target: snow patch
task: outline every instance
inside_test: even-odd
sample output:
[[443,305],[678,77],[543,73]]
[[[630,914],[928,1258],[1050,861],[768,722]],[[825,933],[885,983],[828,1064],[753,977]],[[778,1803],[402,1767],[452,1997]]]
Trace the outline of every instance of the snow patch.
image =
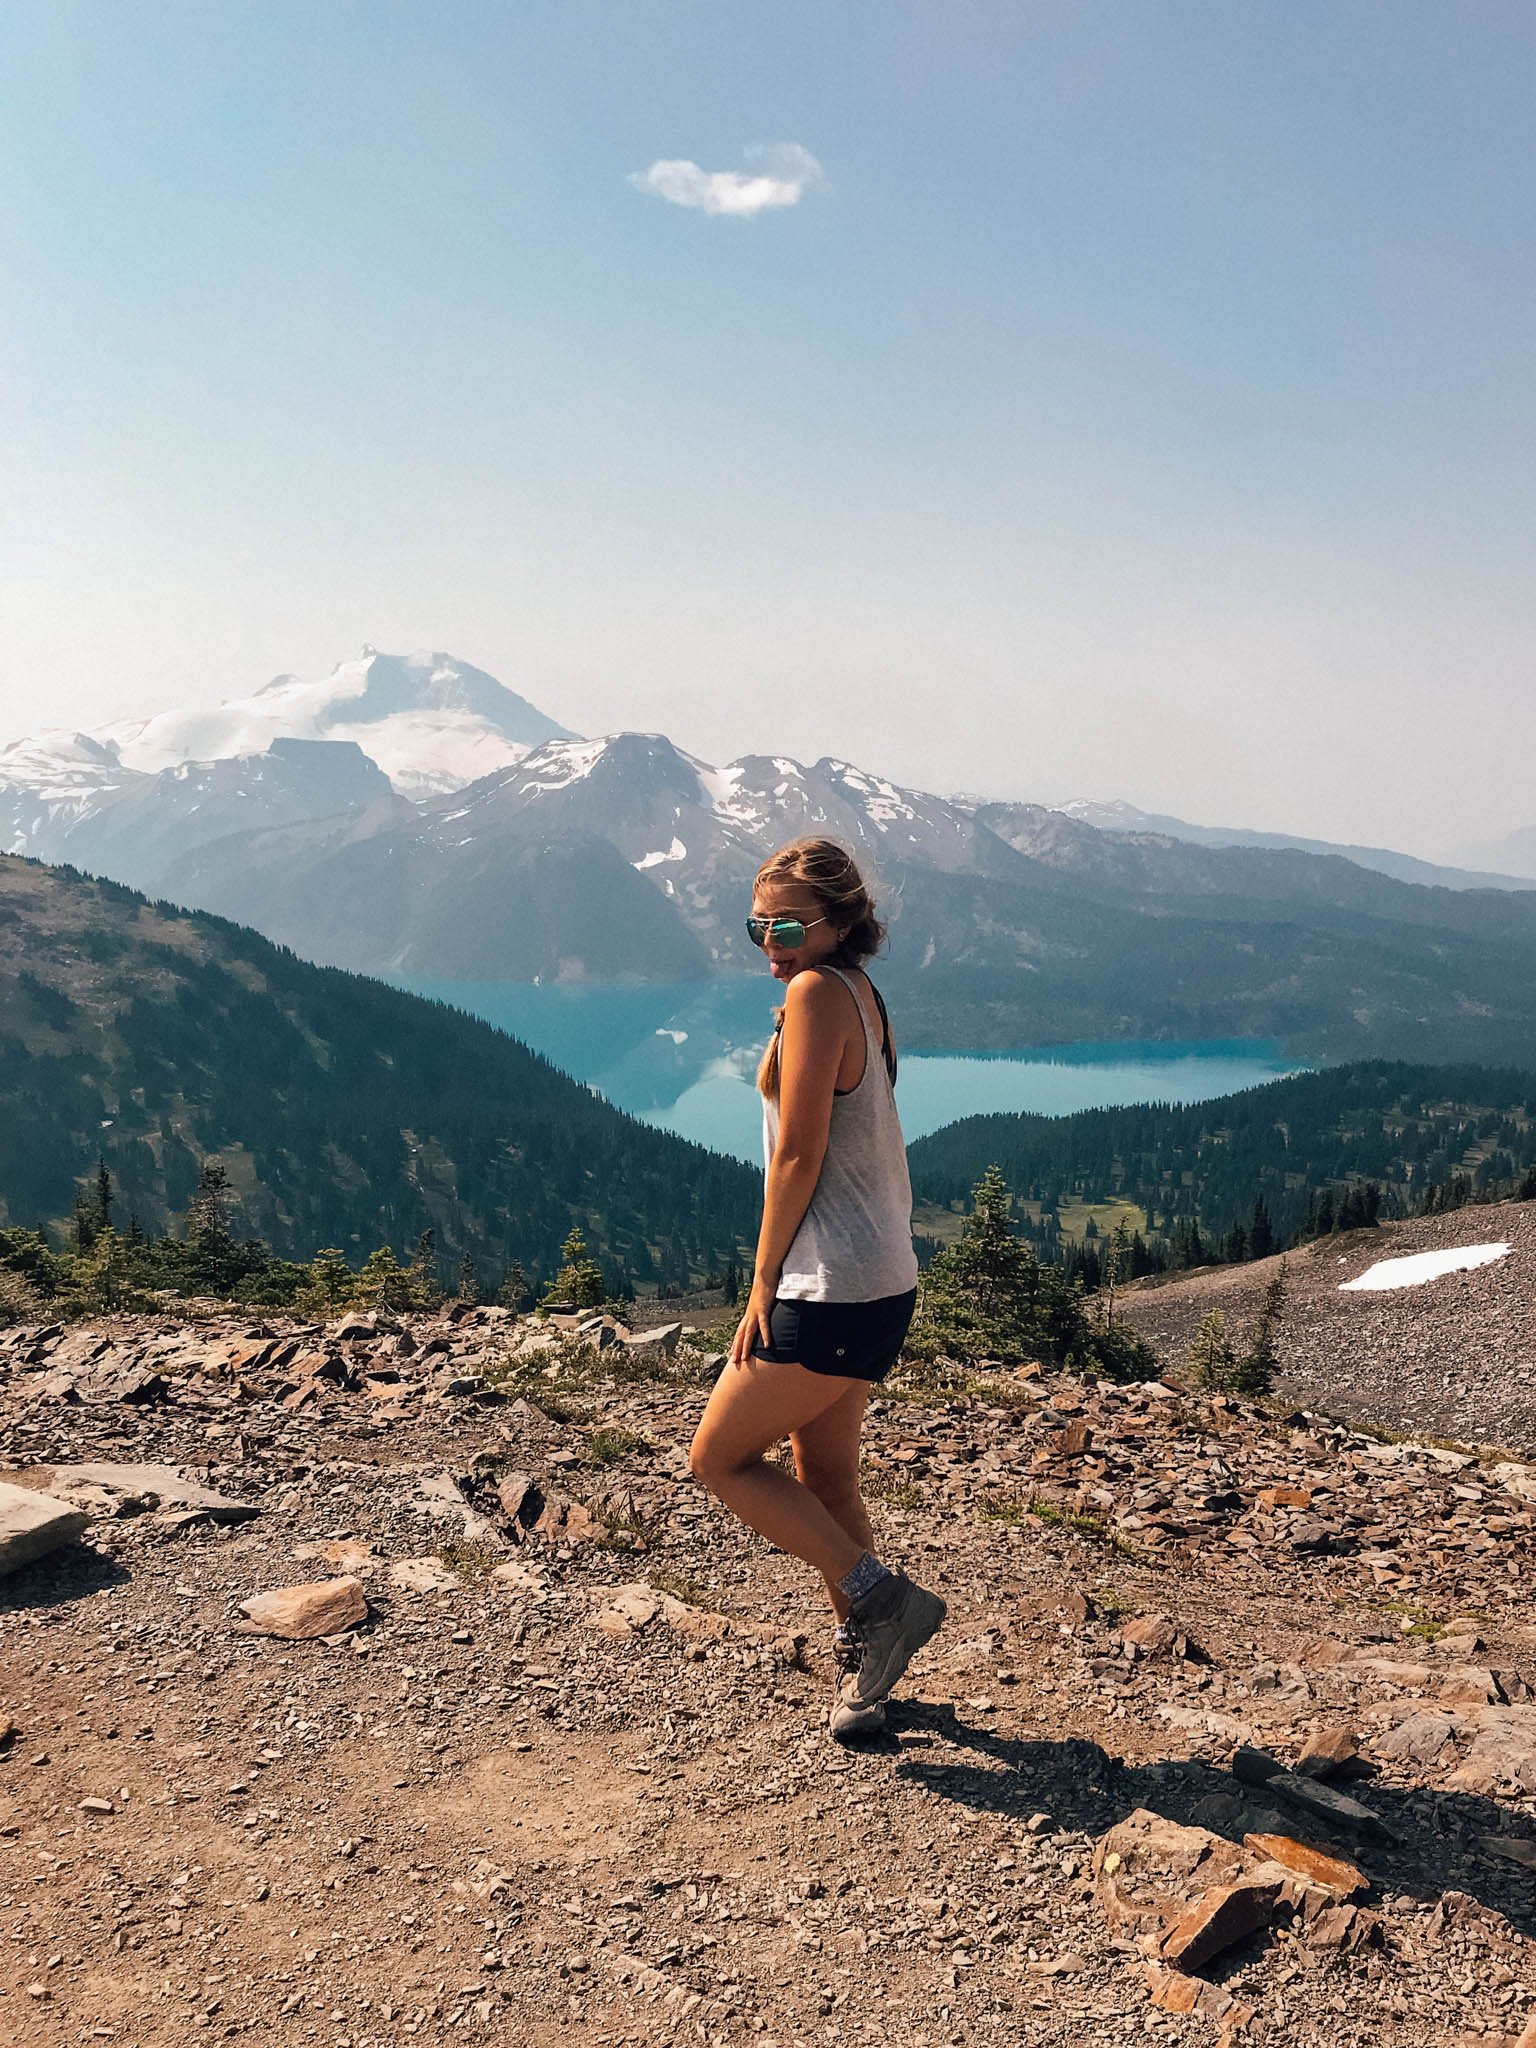
[[1419,1285],[1449,1272],[1471,1270],[1494,1262],[1507,1255],[1512,1247],[1506,1241],[1428,1252],[1379,1261],[1356,1278],[1340,1285],[1339,1291],[1380,1291]]
[[662,863],[679,861],[686,857],[687,847],[681,839],[673,837],[669,850],[649,853],[631,864],[638,870],[643,872]]
[[549,741],[526,759],[524,765],[530,772],[530,779],[523,783],[519,793],[525,795],[558,791],[588,777],[606,752],[609,741],[600,739],[586,742]]
[[686,1030],[663,1027],[658,1027],[654,1035],[670,1039],[676,1047],[687,1042],[689,1034]]

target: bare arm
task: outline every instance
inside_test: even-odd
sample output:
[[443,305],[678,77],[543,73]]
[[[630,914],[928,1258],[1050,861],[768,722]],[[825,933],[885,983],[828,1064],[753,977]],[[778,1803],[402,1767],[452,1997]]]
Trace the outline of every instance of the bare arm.
[[849,1028],[847,1006],[836,985],[820,974],[805,971],[789,984],[779,1045],[779,1135],[767,1175],[752,1297],[729,1353],[733,1362],[745,1360],[759,1337],[768,1344],[768,1319],[787,1253],[806,1213],[820,1175],[828,1141],[832,1104]]

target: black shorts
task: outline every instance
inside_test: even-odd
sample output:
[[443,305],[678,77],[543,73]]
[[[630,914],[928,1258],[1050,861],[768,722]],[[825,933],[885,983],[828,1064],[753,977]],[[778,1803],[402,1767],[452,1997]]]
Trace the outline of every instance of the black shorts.
[[795,1363],[812,1372],[879,1382],[898,1360],[916,1306],[916,1288],[901,1294],[863,1302],[826,1302],[776,1298],[769,1317],[771,1346],[754,1345],[751,1355],[772,1362]]

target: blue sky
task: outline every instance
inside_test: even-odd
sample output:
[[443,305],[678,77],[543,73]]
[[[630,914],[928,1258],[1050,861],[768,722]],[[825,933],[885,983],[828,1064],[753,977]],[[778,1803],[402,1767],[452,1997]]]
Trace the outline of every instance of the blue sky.
[[[1532,106],[1536,19],[1527,5],[1308,4],[708,5],[88,4],[15,0],[0,15],[0,433],[0,735],[243,692],[279,670],[319,674],[361,645],[450,648],[587,732],[644,725],[716,760],[749,749],[841,754],[925,786],[1045,799],[1091,791],[1203,818],[1445,850],[1536,819],[1536,792],[1509,767],[1534,756]],[[734,218],[671,203],[631,182],[659,158],[745,173],[749,145],[798,145],[823,167],[796,203]]]

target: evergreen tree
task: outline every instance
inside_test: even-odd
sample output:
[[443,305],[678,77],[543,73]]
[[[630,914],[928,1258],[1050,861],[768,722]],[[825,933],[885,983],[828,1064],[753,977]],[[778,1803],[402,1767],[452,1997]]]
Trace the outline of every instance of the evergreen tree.
[[568,1303],[577,1308],[599,1308],[607,1298],[607,1288],[600,1268],[590,1257],[585,1239],[579,1227],[573,1227],[562,1246],[562,1266],[545,1291],[544,1302]]
[[1227,1263],[1235,1264],[1245,1262],[1249,1255],[1247,1234],[1240,1223],[1235,1223],[1228,1231],[1223,1248],[1223,1257]]
[[97,1228],[106,1228],[111,1224],[114,1199],[114,1189],[112,1177],[104,1157],[99,1155],[96,1174],[94,1206]]
[[308,1275],[295,1296],[295,1307],[302,1313],[325,1318],[340,1314],[352,1301],[355,1279],[340,1249],[332,1247],[319,1250],[306,1269]]
[[202,1165],[187,1220],[187,1239],[190,1249],[188,1280],[197,1291],[215,1295],[227,1295],[241,1276],[242,1266],[229,1222],[232,1195],[226,1170],[220,1161],[210,1160]]
[[1043,1265],[1034,1250],[1012,1230],[1012,1197],[1000,1169],[989,1166],[976,1186],[958,1239],[934,1256],[924,1276],[920,1314],[914,1326],[913,1353],[946,1356],[963,1362],[984,1359],[1013,1363],[1037,1357],[1103,1370],[1118,1378],[1147,1377],[1156,1368],[1151,1352],[1142,1341],[1123,1329],[1099,1330],[1089,1323],[1080,1286],[1072,1285],[1060,1267]]
[[1134,1238],[1127,1218],[1122,1214],[1113,1228],[1103,1263],[1103,1281],[1105,1296],[1104,1323],[1106,1331],[1114,1327],[1114,1300],[1116,1288],[1131,1279],[1134,1269]]
[[1238,1372],[1238,1359],[1227,1333],[1225,1315],[1220,1309],[1214,1309],[1205,1315],[1186,1354],[1186,1364],[1196,1385],[1212,1391],[1230,1392]]
[[436,1232],[431,1225],[419,1232],[407,1270],[411,1276],[413,1291],[413,1305],[428,1307],[436,1306],[442,1297],[438,1282],[438,1262]]
[[390,1314],[421,1305],[420,1281],[416,1268],[402,1266],[392,1248],[384,1246],[369,1254],[357,1276],[353,1291],[353,1299],[367,1306]]
[[79,1307],[89,1313],[107,1313],[120,1312],[147,1305],[145,1299],[134,1287],[126,1246],[119,1233],[108,1224],[97,1231],[88,1255],[77,1262],[73,1292]]
[[519,1314],[525,1312],[533,1303],[533,1289],[521,1261],[514,1259],[507,1269],[498,1291],[498,1301],[504,1306]]
[[1229,1390],[1252,1397],[1264,1396],[1270,1392],[1278,1365],[1277,1335],[1287,1282],[1286,1264],[1283,1260],[1266,1287],[1264,1298],[1249,1347],[1237,1363]]
[[457,1290],[457,1299],[470,1304],[479,1304],[481,1297],[479,1276],[473,1255],[466,1251],[461,1256],[458,1275]]
[[1017,1362],[1028,1356],[1041,1265],[1032,1249],[1014,1234],[1011,1225],[1012,1199],[1000,1169],[989,1165],[973,1189],[970,1208],[957,1241],[937,1254],[928,1268],[922,1291],[922,1321],[949,1356],[964,1358],[992,1357],[1001,1362]]

